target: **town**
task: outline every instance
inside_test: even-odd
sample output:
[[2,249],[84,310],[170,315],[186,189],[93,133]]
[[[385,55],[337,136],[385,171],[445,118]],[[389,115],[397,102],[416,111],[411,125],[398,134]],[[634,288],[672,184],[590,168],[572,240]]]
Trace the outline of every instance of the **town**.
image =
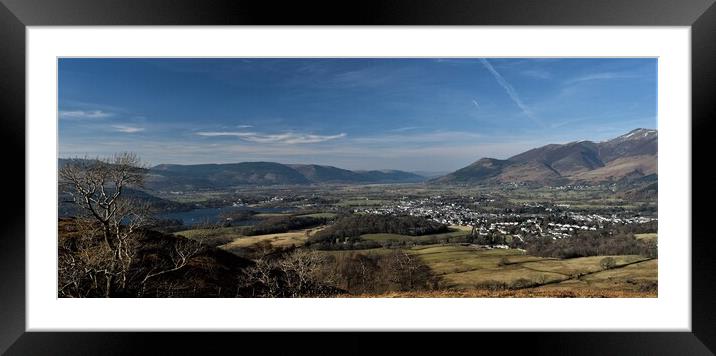
[[[597,214],[583,214],[572,212],[562,212],[563,205],[559,207],[547,207],[540,204],[535,205],[524,203],[522,207],[531,208],[542,208],[543,213],[531,213],[527,214],[513,213],[486,213],[454,203],[445,203],[440,195],[428,198],[416,200],[401,200],[394,203],[383,205],[379,207],[357,208],[352,211],[358,213],[384,215],[406,215],[424,217],[443,224],[474,227],[480,235],[495,234],[510,235],[515,238],[522,240],[529,237],[541,237],[548,236],[555,239],[569,237],[575,232],[581,230],[595,231],[613,225],[624,225],[643,224],[657,221],[656,217],[633,216],[634,214],[604,216]],[[491,202],[495,199],[488,199],[487,202]]]

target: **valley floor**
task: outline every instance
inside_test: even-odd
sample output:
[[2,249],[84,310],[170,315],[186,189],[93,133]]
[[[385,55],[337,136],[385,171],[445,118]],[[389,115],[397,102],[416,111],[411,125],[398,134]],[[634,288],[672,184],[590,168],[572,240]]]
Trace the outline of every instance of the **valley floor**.
[[[588,238],[605,231],[618,243],[636,239],[633,245],[649,242],[656,246],[657,239],[656,201],[649,197],[637,198],[623,194],[606,186],[520,187],[458,187],[444,188],[422,185],[361,186],[311,187],[285,191],[273,189],[261,190],[261,200],[243,208],[258,210],[244,218],[252,224],[237,224],[232,227],[189,227],[175,233],[254,261],[258,255],[272,249],[309,250],[324,256],[330,256],[332,271],[345,277],[333,286],[350,292],[351,296],[408,297],[656,297],[658,292],[658,261],[653,254],[634,249],[596,248],[598,239],[585,240],[578,253],[564,255],[531,249],[532,256],[525,251],[531,247],[512,243],[514,239],[541,239],[547,241],[568,241],[578,235]],[[347,219],[365,215],[382,216],[419,216],[448,226],[449,231],[415,236],[395,233],[360,233],[354,237],[360,244],[343,241],[321,246],[309,241],[337,223],[335,219]],[[383,290],[403,290],[396,286],[386,287],[385,280],[391,278],[391,271],[384,273],[382,282],[357,282],[346,275],[350,273],[360,274],[366,263],[379,270],[380,262],[396,258],[387,256],[397,251],[405,252],[425,267],[435,279],[429,282],[431,291],[389,292],[381,294]],[[280,219],[320,219],[306,228],[287,229],[280,233],[254,234],[249,227]],[[541,256],[575,256],[589,256],[562,259]],[[496,241],[484,242],[481,236],[496,237]],[[307,197],[320,196],[323,200],[317,202]]]
[[[414,293],[437,297],[446,296],[503,297],[568,297],[572,295],[576,297],[656,297],[658,286],[658,260],[635,255],[597,256],[567,259],[545,258],[527,255],[522,250],[504,249],[484,249],[471,245],[428,245],[414,247],[406,251],[421,258],[430,268],[434,274],[441,277],[443,284],[440,291],[402,293],[397,291],[396,296],[412,297]],[[388,249],[363,250],[363,253],[387,253]],[[613,261],[613,265],[607,267],[603,266],[603,261],[608,258]],[[350,253],[348,250],[328,253]]]
[[[367,297],[621,297],[656,297],[658,286],[658,260],[636,255],[593,256],[567,259],[547,258],[528,255],[522,250],[515,249],[487,248],[478,245],[458,244],[433,244],[401,248],[427,265],[433,274],[442,280],[438,291],[393,292],[382,294],[358,294]],[[308,237],[323,227],[282,233],[250,236],[233,235],[227,231],[222,231],[231,241],[219,247],[242,256],[243,248],[248,248],[260,241],[271,241],[275,246],[286,247],[292,245],[300,248]],[[391,253],[396,248],[376,248],[359,250],[318,251],[327,255],[370,255]],[[372,234],[364,237],[380,240],[390,240],[403,236],[390,234]]]

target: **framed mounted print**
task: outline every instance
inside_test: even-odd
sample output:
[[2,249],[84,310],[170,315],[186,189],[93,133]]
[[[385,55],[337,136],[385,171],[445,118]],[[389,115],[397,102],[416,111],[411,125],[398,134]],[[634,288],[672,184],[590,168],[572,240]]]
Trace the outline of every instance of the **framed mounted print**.
[[[149,339],[160,352],[196,353],[207,342],[259,342],[256,334],[115,333],[131,331],[332,331],[321,339],[352,351],[368,351],[379,335],[367,331],[500,331],[468,335],[489,343],[521,341],[519,350],[567,354],[618,352],[711,354],[714,345],[712,289],[708,286],[712,244],[705,235],[706,210],[693,204],[708,197],[708,116],[714,105],[707,88],[714,78],[714,9],[711,3],[695,1],[687,6],[624,3],[482,4],[489,16],[475,4],[458,2],[448,7],[381,4],[327,21],[305,7],[295,9],[307,17],[269,17],[264,9],[245,3],[202,11],[170,10],[143,4],[142,9],[116,4],[101,9],[83,1],[8,3],[2,11],[3,35],[10,51],[2,60],[9,153],[23,151],[24,182],[10,174],[26,190],[11,189],[26,209],[11,208],[1,254],[8,287],[2,289],[3,348],[10,354],[74,353],[70,340],[86,345],[82,352],[133,353]],[[317,347],[300,342],[307,334],[261,334],[268,339],[286,338],[287,352]],[[461,335],[442,334],[440,345],[459,344]],[[538,15],[526,19],[510,5]],[[174,342],[190,335],[194,346]],[[412,350],[408,339],[394,350]]]

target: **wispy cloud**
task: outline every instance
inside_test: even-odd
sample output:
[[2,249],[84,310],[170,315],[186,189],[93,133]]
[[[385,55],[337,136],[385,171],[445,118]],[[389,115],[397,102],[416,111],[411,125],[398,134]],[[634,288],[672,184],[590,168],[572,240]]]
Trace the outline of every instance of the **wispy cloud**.
[[581,76],[570,79],[565,82],[567,84],[573,84],[581,82],[599,80],[604,80],[621,79],[632,78],[636,77],[633,73],[615,72],[602,72],[600,73],[594,73]]
[[[228,163],[242,161],[268,161],[284,163],[311,163],[331,165],[349,169],[365,169],[442,170],[451,171],[462,167],[484,156],[499,158],[505,158],[530,148],[536,147],[536,143],[525,143],[515,139],[498,139],[485,142],[475,139],[475,134],[447,132],[423,135],[409,145],[407,140],[396,146],[384,146],[396,140],[399,136],[370,139],[349,139],[338,141],[330,149],[317,145],[301,145],[255,144],[240,141],[208,144],[199,140],[181,140],[162,138],[154,140],[133,140],[131,135],[114,135],[112,140],[100,137],[82,138],[78,140],[65,140],[60,143],[60,156],[78,156],[91,155],[108,156],[128,145],[145,160],[154,164],[165,163],[191,164],[196,163]],[[425,139],[432,140],[439,145],[425,145]],[[457,142],[446,138],[460,138]]]
[[222,137],[230,136],[237,137],[243,140],[251,142],[260,143],[296,144],[318,143],[346,137],[346,133],[342,133],[334,135],[323,135],[296,133],[290,132],[275,134],[264,134],[252,132],[215,131],[210,132],[197,132],[196,135],[207,137]]
[[100,110],[73,110],[71,111],[59,111],[59,117],[63,119],[79,119],[77,120],[86,119],[100,119],[110,117],[114,114]]
[[122,125],[112,125],[113,130],[118,132],[127,133],[135,133],[139,132],[144,131],[144,128],[132,126]]
[[552,77],[551,73],[544,70],[536,69],[531,69],[529,70],[525,70],[521,72],[523,75],[534,78],[541,79],[551,79]]
[[333,77],[334,84],[344,87],[378,87],[389,83],[393,80],[395,75],[400,74],[395,71],[387,72],[379,67],[366,67],[364,68],[338,73]]
[[222,131],[201,131],[196,133],[196,135],[200,136],[211,137],[232,136],[239,137],[249,137],[257,134],[249,132],[244,132]]
[[484,58],[480,60],[484,66],[495,78],[500,86],[504,87],[503,88],[511,99],[520,109],[525,115],[534,121],[539,124],[539,120],[536,118],[531,110],[522,100],[517,92],[511,84],[490,64],[488,60]]
[[237,125],[236,128],[244,129],[245,128],[251,128],[255,126],[252,125]]
[[402,127],[394,129],[389,130],[389,132],[404,132],[416,130],[417,130],[425,127],[422,126],[410,126],[406,127]]

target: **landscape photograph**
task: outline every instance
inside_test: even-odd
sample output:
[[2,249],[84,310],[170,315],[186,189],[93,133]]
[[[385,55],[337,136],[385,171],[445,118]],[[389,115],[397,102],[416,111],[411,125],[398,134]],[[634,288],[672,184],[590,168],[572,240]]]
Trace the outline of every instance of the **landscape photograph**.
[[57,255],[57,297],[62,298],[658,298],[658,195],[657,58],[301,58],[58,58]]

